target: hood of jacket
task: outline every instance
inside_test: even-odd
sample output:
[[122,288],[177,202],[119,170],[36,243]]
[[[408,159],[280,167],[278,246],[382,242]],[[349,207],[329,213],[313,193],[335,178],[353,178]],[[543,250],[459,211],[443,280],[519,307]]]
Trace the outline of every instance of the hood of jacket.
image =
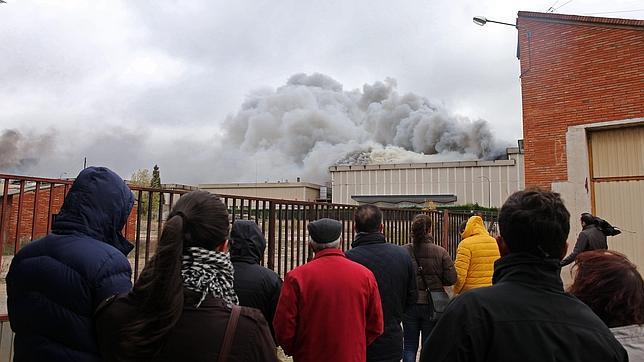
[[122,234],[122,230],[125,225],[134,204],[134,197],[131,191],[121,177],[105,167],[90,167],[83,170],[78,176],[70,189],[52,226],[52,232],[56,234],[76,234],[85,235],[113,246],[126,255],[132,250],[133,246]]
[[254,221],[244,220],[237,220],[233,225],[230,236],[231,242],[230,252],[232,261],[241,261],[259,264],[263,256],[266,246],[266,241],[262,232],[258,225]]
[[479,216],[473,216],[468,219],[464,232],[462,234],[462,238],[467,238],[476,235],[489,235],[489,234],[481,217]]

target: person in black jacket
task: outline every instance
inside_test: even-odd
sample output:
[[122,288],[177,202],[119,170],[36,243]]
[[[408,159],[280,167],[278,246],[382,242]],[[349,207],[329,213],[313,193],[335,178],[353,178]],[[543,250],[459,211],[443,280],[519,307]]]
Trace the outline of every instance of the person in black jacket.
[[384,333],[367,347],[367,361],[400,361],[403,356],[403,334],[401,323],[406,308],[416,303],[417,295],[415,271],[409,254],[404,248],[386,242],[383,232],[382,213],[378,207],[371,205],[361,205],[356,210],[354,216],[355,229],[357,233],[351,248],[346,254],[347,258],[363,265],[372,271],[377,281],[381,298],[384,318]]
[[575,244],[573,251],[571,254],[562,260],[561,266],[565,266],[571,264],[581,252],[601,249],[605,250],[608,249],[607,240],[607,236],[601,231],[596,223],[595,218],[592,214],[587,213],[583,213],[580,218],[582,229]]
[[558,193],[535,190],[518,191],[510,196],[501,208],[498,220],[501,235],[497,239],[502,257],[495,264],[493,286],[471,290],[454,299],[437,324],[421,352],[421,361],[569,361],[573,362],[592,361],[629,361],[626,352],[608,328],[590,308],[576,298],[564,292],[560,272],[560,261],[567,249],[566,240],[570,229],[569,220],[570,216]]
[[7,277],[8,311],[11,327],[15,334],[14,361],[101,361],[96,339],[94,309],[105,299],[116,293],[128,292],[131,288],[131,268],[126,256],[134,246],[121,234],[134,203],[133,194],[121,177],[105,167],[89,167],[80,172],[65,198],[62,208],[53,222],[51,234],[28,244],[17,253],[11,263]]
[[280,293],[282,281],[278,275],[273,271],[260,265],[266,246],[266,242],[261,230],[254,221],[238,220],[233,225],[230,237],[231,241],[230,255],[234,268],[234,288],[238,296],[240,305],[259,309],[269,323],[273,337],[274,333],[272,323]]

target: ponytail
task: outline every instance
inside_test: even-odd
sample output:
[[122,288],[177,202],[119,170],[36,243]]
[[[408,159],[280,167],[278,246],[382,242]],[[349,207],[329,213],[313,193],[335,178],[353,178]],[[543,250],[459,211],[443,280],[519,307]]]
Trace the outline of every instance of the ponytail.
[[414,217],[411,228],[412,230],[412,241],[415,247],[416,246],[421,243],[426,242],[427,238],[427,234],[431,231],[432,225],[432,221],[429,215],[423,214],[419,214]]
[[123,327],[119,350],[123,353],[120,357],[126,359],[138,359],[142,356],[155,356],[161,348],[163,339],[174,326],[180,318],[184,303],[183,284],[180,273],[182,257],[185,215],[178,213],[168,219],[165,225],[158,245],[156,254],[149,260],[136,282],[130,295],[135,302],[135,319]]

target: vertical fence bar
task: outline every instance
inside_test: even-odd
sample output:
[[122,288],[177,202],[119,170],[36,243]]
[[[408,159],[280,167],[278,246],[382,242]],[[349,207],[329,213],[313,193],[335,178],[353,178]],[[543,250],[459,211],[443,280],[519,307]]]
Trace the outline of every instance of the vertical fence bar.
[[39,199],[40,181],[37,181],[35,185],[34,194],[33,212],[32,217],[32,219],[31,240],[34,240],[35,235],[36,231],[38,216],[39,203]]
[[54,193],[55,185],[54,183],[50,183],[49,195],[48,206],[48,211],[46,216],[47,220],[47,229],[46,233],[48,234],[51,232],[52,224],[52,212]]
[[[266,201],[264,200],[262,200],[262,224],[261,226],[262,232],[265,236],[266,234],[266,225],[265,221]],[[269,214],[269,221],[270,219],[270,212]]]
[[174,197],[174,193],[170,193],[169,196],[169,207],[170,211],[171,211],[173,207]]
[[137,190],[137,216],[136,226],[135,233],[136,231],[135,240],[135,249],[134,272],[134,279],[135,281],[138,277],[139,256],[140,240],[142,212],[141,202],[143,194],[142,190]]
[[270,201],[269,200],[268,225],[268,260],[267,265],[270,270],[275,270],[275,207],[274,202]]
[[282,269],[282,219],[281,215],[282,207],[281,203],[279,203],[277,208],[277,212],[276,216],[277,220],[277,254],[278,264],[277,268],[278,270],[278,274],[281,275]]
[[443,210],[442,217],[442,231],[443,231],[441,239],[441,246],[445,249],[449,251],[449,245],[448,247],[449,237],[449,214],[448,210]]
[[151,235],[152,217],[152,207],[154,196],[153,192],[149,190],[148,193],[147,217],[146,224],[146,232],[145,249],[144,259],[146,264],[149,259],[149,251]]
[[165,195],[163,192],[159,192],[159,201],[158,203],[159,205],[157,217],[157,247],[159,242],[162,232],[162,225],[163,211],[165,199]]
[[[341,238],[341,250],[346,251],[346,224],[344,212],[340,213],[339,211],[339,219],[341,223],[342,227]],[[339,208],[343,211],[344,211],[344,209],[341,205]]]
[[352,208],[351,209],[351,215],[350,219],[351,225],[351,243],[353,243],[355,236],[355,224],[354,220],[355,216],[355,212],[356,208],[354,207]]
[[302,245],[301,236],[301,225],[302,213],[301,211],[302,205],[298,205],[297,207],[296,230],[296,262],[297,266],[302,265],[301,249]]
[[[9,215],[8,210],[8,201],[9,195],[8,193],[9,179],[5,177],[4,181],[2,199],[2,210],[0,214],[0,265],[1,267],[2,257],[4,253],[4,248],[6,241],[6,236],[8,233],[8,229],[5,224],[8,224]],[[6,213],[7,217],[4,217]]]
[[20,240],[19,239],[20,231],[20,227],[22,220],[22,213],[23,203],[25,195],[25,181],[20,179],[19,197],[18,202],[17,215],[16,230],[14,244],[14,249],[13,253],[14,255],[18,252]]
[[232,217],[232,222],[231,222],[233,225],[236,219],[235,213],[236,209],[236,204],[237,198],[232,198],[232,207],[231,211]]
[[258,226],[259,226],[259,200],[254,200],[255,202],[255,221]]
[[290,249],[291,247],[290,254],[290,260],[291,264],[290,267],[292,270],[295,266],[295,253],[294,255],[295,247],[294,241],[295,237],[295,206],[297,205],[291,205],[290,209],[291,213],[290,224]]

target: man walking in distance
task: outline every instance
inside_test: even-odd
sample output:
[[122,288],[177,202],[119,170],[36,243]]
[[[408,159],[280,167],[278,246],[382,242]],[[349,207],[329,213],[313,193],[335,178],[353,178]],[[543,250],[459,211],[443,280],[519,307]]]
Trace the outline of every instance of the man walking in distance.
[[502,257],[495,263],[492,287],[474,289],[455,298],[445,311],[422,350],[421,361],[535,361],[563,361],[578,362],[587,361],[620,362],[628,360],[626,352],[603,322],[583,302],[564,292],[563,285],[560,275],[560,261],[567,249],[566,241],[570,228],[569,222],[570,216],[558,193],[535,190],[518,191],[510,196],[501,208],[498,220],[501,234],[497,239]]
[[347,253],[348,258],[365,266],[372,271],[378,283],[384,316],[384,332],[367,350],[367,361],[401,361],[403,352],[403,333],[401,325],[405,309],[409,306],[415,304],[417,297],[415,273],[410,255],[404,248],[386,242],[383,232],[382,213],[378,207],[371,205],[362,205],[356,209],[354,217],[355,229],[357,233],[351,249]]
[[288,355],[292,355],[295,361],[364,361],[366,357],[366,349],[383,331],[383,317],[378,285],[372,273],[366,268],[347,259],[340,249],[342,226],[340,222],[330,219],[322,219],[308,224],[310,247],[315,254],[313,260],[291,271],[286,275],[273,322],[277,342]]
[[579,234],[572,253],[561,261],[561,266],[565,266],[574,262],[578,254],[582,252],[600,249],[608,250],[607,237],[599,228],[595,221],[595,217],[589,213],[582,213],[580,219],[582,230]]

